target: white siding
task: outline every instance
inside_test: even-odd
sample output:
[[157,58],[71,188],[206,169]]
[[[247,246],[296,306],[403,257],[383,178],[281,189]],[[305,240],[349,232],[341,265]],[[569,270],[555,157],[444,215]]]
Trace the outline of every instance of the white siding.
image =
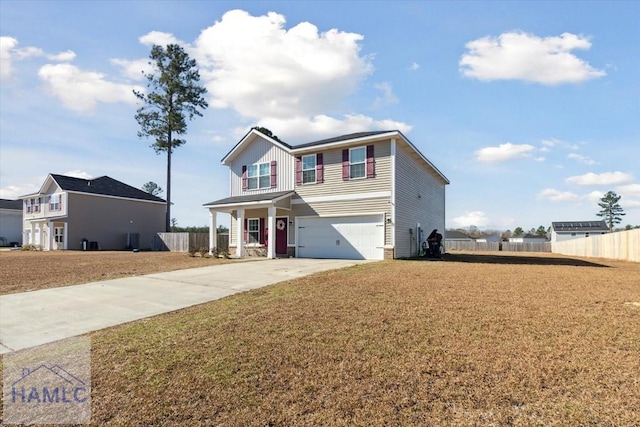
[[395,257],[405,257],[415,255],[417,245],[416,224],[420,223],[424,233],[423,241],[433,229],[438,229],[440,233],[444,235],[445,225],[445,184],[439,176],[434,172],[421,160],[416,157],[404,143],[397,141],[395,161],[396,165],[395,198]]
[[[294,189],[294,159],[289,153],[266,140],[258,137],[249,144],[244,149],[233,161],[230,167],[230,196],[234,196],[284,191],[289,191]],[[269,163],[274,160],[276,161],[277,173],[277,187],[255,190],[242,190],[242,166],[260,163]]]

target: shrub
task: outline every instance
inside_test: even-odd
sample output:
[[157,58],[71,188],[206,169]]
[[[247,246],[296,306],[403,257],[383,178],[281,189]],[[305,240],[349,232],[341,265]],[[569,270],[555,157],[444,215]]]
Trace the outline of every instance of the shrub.
[[195,247],[190,247],[188,251],[188,255],[191,257],[195,257],[195,255],[197,251]]
[[198,250],[198,251],[203,258],[207,256],[209,252],[209,249],[205,247],[200,247]]
[[26,244],[21,247],[22,252],[23,251],[40,251],[42,250],[41,246],[32,244]]

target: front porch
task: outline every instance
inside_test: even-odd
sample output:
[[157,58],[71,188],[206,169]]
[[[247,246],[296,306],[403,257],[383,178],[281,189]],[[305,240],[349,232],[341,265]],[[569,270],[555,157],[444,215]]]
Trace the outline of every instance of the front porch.
[[33,245],[42,250],[66,250],[68,246],[67,238],[68,234],[68,223],[49,219],[44,219],[40,220],[31,220],[25,223],[25,227],[23,231],[23,244],[26,245],[28,244]]
[[[231,215],[229,251],[231,255],[239,258],[251,256],[260,256],[270,258],[286,257],[295,256],[295,247],[289,243],[293,238],[293,219],[291,215],[291,198],[295,193],[291,191],[283,192],[267,193],[244,196],[230,197],[203,205],[210,210],[210,242],[215,242],[217,238],[217,213],[227,213]],[[214,248],[210,247],[211,254]]]

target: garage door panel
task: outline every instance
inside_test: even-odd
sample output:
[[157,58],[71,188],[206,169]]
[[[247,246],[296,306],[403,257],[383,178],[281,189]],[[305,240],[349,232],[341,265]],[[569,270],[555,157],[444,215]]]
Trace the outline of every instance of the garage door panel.
[[298,257],[321,258],[364,259],[383,259],[384,232],[383,215],[346,217],[322,218],[297,218],[298,230]]

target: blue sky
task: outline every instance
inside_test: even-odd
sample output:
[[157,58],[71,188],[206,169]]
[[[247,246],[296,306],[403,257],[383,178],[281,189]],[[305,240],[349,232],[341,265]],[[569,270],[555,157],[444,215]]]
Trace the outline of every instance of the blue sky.
[[[131,90],[146,87],[141,77],[152,44],[180,43],[199,64],[210,107],[190,125],[186,143],[173,156],[172,214],[182,226],[208,224],[208,214],[201,204],[229,195],[228,171],[219,161],[253,125],[266,126],[287,143],[296,144],[358,131],[400,129],[452,182],[447,188],[447,228],[505,229],[548,227],[552,221],[597,220],[598,201],[609,189],[622,196],[620,203],[626,213],[622,224],[640,225],[640,2],[434,2],[313,2],[31,1],[1,1],[0,6],[0,198],[15,198],[38,190],[48,172],[87,177],[109,176],[137,187],[152,180],[165,189],[165,156],[153,153],[151,141],[137,138],[136,103]],[[228,217],[219,217],[219,223],[228,224]]]

